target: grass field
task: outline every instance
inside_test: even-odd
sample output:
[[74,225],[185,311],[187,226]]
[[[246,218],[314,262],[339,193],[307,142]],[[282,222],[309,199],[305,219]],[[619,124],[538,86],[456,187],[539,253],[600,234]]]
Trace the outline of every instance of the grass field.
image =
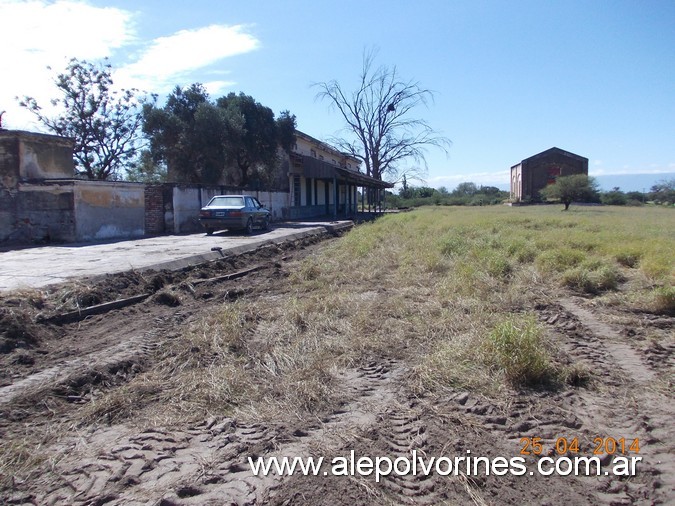
[[[209,406],[227,404],[256,417],[273,418],[290,411],[305,417],[339,403],[335,372],[342,367],[353,367],[383,355],[412,362],[411,382],[420,394],[450,387],[472,388],[493,396],[505,388],[536,386],[556,388],[583,375],[575,364],[563,363],[535,317],[534,308],[555,298],[561,290],[593,298],[598,303],[637,311],[670,314],[675,310],[674,266],[675,212],[654,208],[573,207],[568,213],[552,206],[540,207],[426,208],[389,216],[358,227],[333,245],[306,259],[284,284],[285,297],[239,301],[227,306],[196,327],[171,349],[152,383],[161,384],[168,405],[179,407],[179,414],[209,412]],[[201,352],[197,357],[189,351],[196,341]],[[129,392],[118,393],[129,405]],[[166,387],[166,376],[175,390]]]
[[[629,309],[662,312],[675,311],[673,282],[675,273],[675,213],[668,209],[646,208],[576,207],[564,213],[557,207],[427,208],[386,217],[357,229],[320,256],[307,261],[298,275],[294,287],[304,295],[294,312],[316,325],[334,319],[349,328],[341,331],[343,360],[355,360],[371,347],[380,351],[404,350],[410,346],[423,349],[426,356],[417,363],[420,388],[471,383],[494,392],[508,382],[515,384],[559,380],[561,373],[547,356],[547,345],[529,312],[537,302],[545,302],[552,294],[551,285],[598,298],[600,303],[622,305]],[[521,324],[513,323],[513,315],[518,313]],[[518,351],[520,358],[505,356]]]

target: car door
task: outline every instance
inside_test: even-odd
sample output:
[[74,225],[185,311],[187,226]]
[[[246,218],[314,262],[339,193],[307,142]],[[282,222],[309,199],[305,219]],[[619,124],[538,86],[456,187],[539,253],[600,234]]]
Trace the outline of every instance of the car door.
[[256,210],[256,214],[258,222],[261,226],[264,222],[265,218],[265,214],[264,209],[262,205],[256,198],[252,198],[253,203]]
[[246,207],[246,211],[256,225],[259,224],[260,218],[259,214],[259,210],[255,204],[253,197],[246,197],[245,199]]

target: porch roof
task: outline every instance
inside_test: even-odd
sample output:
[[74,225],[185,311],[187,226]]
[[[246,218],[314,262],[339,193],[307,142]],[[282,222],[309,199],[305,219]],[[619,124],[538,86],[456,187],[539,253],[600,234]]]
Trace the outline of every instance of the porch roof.
[[309,156],[303,156],[302,170],[302,174],[306,177],[321,179],[336,179],[341,182],[346,182],[361,186],[372,188],[393,188],[394,184],[368,176],[362,173],[336,166]]

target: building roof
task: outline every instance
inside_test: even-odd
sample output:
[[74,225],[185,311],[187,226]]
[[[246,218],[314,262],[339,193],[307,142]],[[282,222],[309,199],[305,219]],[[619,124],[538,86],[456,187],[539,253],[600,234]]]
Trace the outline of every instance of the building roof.
[[310,156],[304,155],[302,158],[303,174],[307,177],[322,179],[336,179],[349,182],[359,186],[382,188],[393,188],[394,184],[368,176],[365,174],[327,163],[327,162],[318,160]]
[[313,137],[296,129],[295,133],[297,136],[302,138],[314,144],[324,150],[328,152],[333,153],[338,156],[347,158],[359,164],[362,161],[348,153],[342,152],[333,147],[328,144]]
[[588,162],[588,159],[579,155],[566,151],[556,147],[551,148],[523,160],[521,163],[526,162],[533,161],[540,158],[544,158],[552,154],[556,154],[565,156],[580,161],[584,161]]

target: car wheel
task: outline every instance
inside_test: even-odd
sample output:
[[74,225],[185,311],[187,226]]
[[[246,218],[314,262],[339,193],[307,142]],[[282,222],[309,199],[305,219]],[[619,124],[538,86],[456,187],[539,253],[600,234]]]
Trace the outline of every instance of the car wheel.
[[269,216],[266,216],[263,221],[263,229],[265,230],[269,230],[270,223],[270,219]]
[[249,218],[247,222],[246,229],[246,234],[251,235],[253,232],[253,222],[252,218]]
[[210,228],[206,230],[206,235],[209,236],[213,235],[214,231],[215,230]]

